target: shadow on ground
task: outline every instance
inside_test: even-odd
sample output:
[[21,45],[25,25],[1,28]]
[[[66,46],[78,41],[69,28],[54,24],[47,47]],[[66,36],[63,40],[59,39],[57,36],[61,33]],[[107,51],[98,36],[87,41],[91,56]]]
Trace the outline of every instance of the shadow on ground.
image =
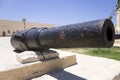
[[80,77],[68,72],[63,70],[58,70],[60,71],[56,71],[48,73],[48,75],[49,75],[57,79],[58,80],[87,80],[87,79]]

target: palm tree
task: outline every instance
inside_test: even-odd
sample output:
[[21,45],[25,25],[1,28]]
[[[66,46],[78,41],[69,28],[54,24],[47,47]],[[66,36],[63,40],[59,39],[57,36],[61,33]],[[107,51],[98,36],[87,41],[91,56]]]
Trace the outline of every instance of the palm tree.
[[26,27],[26,18],[23,18],[22,21],[24,24],[24,30]]

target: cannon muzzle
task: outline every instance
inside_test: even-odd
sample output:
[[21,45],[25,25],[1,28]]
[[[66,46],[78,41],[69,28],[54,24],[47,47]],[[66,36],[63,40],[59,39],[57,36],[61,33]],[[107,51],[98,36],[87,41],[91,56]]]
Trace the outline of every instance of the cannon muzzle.
[[74,24],[62,26],[50,28],[34,28],[21,31],[17,32],[16,33],[12,35],[11,39],[11,43],[13,47],[17,50],[23,51],[28,50],[38,50],[42,51],[46,49],[53,48],[72,48],[76,47],[89,48],[109,48],[113,46],[115,35],[114,27],[113,24],[110,19],[101,19],[103,20],[99,20],[87,22]]

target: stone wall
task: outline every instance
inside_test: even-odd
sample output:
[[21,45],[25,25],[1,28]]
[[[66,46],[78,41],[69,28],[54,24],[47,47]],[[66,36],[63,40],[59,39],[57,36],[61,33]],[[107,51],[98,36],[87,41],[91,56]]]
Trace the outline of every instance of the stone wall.
[[117,14],[117,24],[116,31],[119,32],[120,32],[120,9],[118,9]]
[[[24,24],[21,20],[21,22],[16,21],[4,20],[0,20],[0,36],[9,36],[16,32],[24,29]],[[46,24],[36,23],[30,22],[26,22],[25,27],[26,29],[36,27],[40,28],[38,27],[51,27],[55,26],[51,24]]]

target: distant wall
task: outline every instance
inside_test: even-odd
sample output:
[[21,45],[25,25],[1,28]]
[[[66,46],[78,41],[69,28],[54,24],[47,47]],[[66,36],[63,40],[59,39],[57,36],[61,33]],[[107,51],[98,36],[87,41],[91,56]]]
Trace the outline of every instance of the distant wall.
[[[24,29],[24,24],[21,20],[21,22],[15,21],[4,20],[0,20],[0,36],[10,36],[14,33],[16,32]],[[26,29],[36,27],[40,28],[41,27],[52,27],[55,25],[50,24],[46,24],[36,23],[30,22],[26,22],[25,27]]]

